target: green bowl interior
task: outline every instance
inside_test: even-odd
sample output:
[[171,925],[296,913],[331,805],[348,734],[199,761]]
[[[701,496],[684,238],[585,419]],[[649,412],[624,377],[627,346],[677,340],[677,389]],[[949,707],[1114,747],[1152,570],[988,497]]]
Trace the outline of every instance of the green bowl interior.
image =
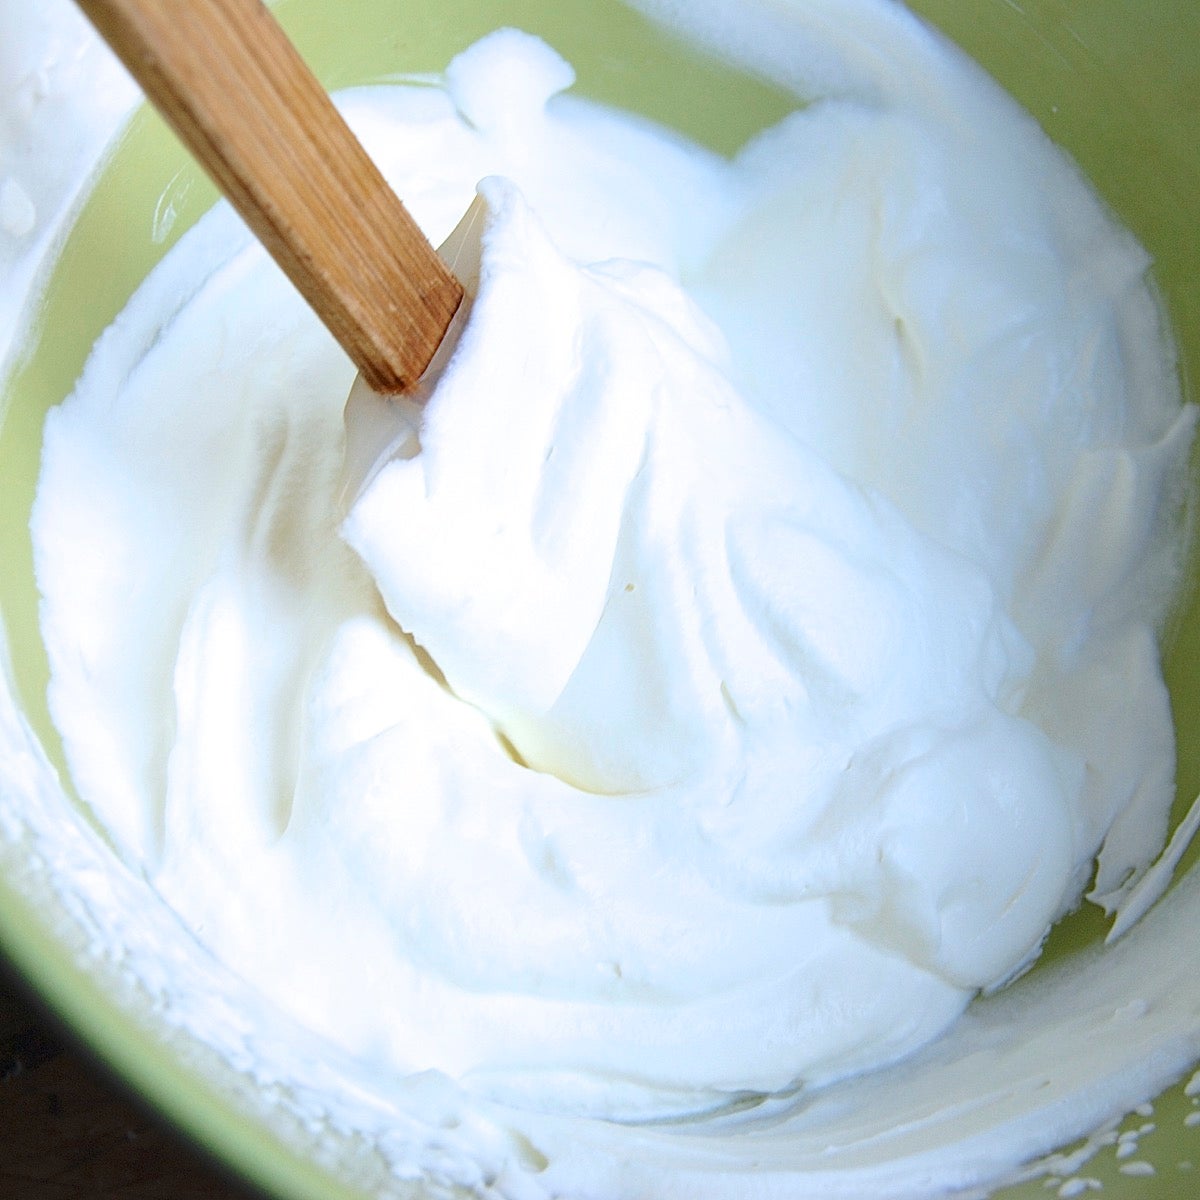
[[[1025,0],[915,0],[914,5],[994,74],[1072,154],[1155,258],[1155,271],[1180,347],[1181,371],[1189,397],[1200,374],[1200,100],[1200,12],[1192,0]],[[53,762],[66,774],[44,699],[48,672],[37,629],[37,604],[28,531],[44,413],[68,394],[92,345],[151,267],[216,198],[215,190],[153,114],[141,110],[133,120],[79,214],[43,299],[27,354],[7,384],[0,438],[4,504],[0,512],[0,607],[12,648],[12,667],[22,704]],[[576,66],[580,93],[643,113],[725,153],[796,106],[794,96],[696,53],[613,0],[442,0],[437,5],[380,0],[280,0],[275,9],[318,74],[330,89],[440,71],[454,54],[497,25],[514,25],[542,35]],[[322,1176],[264,1130],[247,1124],[201,1079],[174,1060],[105,996],[12,882],[0,883],[0,939],[32,981],[88,1043],[213,1153],[283,1197],[355,1195]],[[1177,820],[1200,789],[1200,593],[1194,569],[1164,647],[1179,736]],[[1114,1158],[1087,1167],[1114,1200],[1163,1200],[1181,1194],[1181,1163],[1200,1160],[1200,1143],[1182,1121],[1192,1104],[1179,1087],[1158,1100],[1158,1130],[1143,1146],[1159,1173],[1150,1179],[1123,1175]],[[1045,960],[1067,957],[1102,937],[1107,923],[1087,905],[1054,930]],[[1013,1200],[1048,1194],[1040,1181],[1002,1193]],[[1194,846],[1183,868],[1200,858]]]

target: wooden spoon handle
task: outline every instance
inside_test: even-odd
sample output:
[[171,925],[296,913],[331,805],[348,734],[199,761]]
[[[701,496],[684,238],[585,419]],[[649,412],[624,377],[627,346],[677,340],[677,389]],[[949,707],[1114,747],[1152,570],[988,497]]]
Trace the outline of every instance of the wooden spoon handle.
[[371,387],[383,392],[400,392],[415,384],[440,343],[463,295],[461,288],[382,177],[272,15],[259,0],[78,0],[79,5],[347,352]]

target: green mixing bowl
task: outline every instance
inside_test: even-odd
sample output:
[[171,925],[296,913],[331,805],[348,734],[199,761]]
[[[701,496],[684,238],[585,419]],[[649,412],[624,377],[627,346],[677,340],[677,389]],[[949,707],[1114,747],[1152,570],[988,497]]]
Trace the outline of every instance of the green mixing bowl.
[[[45,762],[67,778],[44,698],[48,669],[39,638],[28,526],[44,413],[69,392],[91,345],[154,263],[215,199],[215,192],[152,114],[136,114],[82,207],[40,299],[29,346],[6,382],[0,408],[0,610],[8,637],[11,692],[30,726],[27,745],[4,747],[0,786],[0,944],[60,1015],[138,1091],[213,1154],[279,1198],[334,1200],[380,1193],[419,1197],[456,1194],[419,1180],[401,1184],[379,1145],[333,1118],[315,1132],[256,1070],[258,1043],[214,1048],[190,1037],[166,1006],[158,979],[189,980],[201,991],[215,986],[196,961],[159,954],[171,917],[145,885],[120,868],[82,812],[56,796]],[[1155,274],[1179,342],[1182,380],[1189,396],[1200,371],[1200,6],[1192,0],[916,0],[911,4],[987,68],[1075,158],[1155,259]],[[796,106],[797,98],[769,79],[754,79],[667,34],[615,0],[280,0],[276,12],[329,88],[440,71],[454,54],[497,25],[516,25],[543,37],[575,65],[582,94],[643,113],[721,151],[730,151]],[[1182,1082],[1161,1091],[1200,1050],[1200,982],[1180,992],[1175,1033],[1126,1061],[1128,1107],[1155,1094],[1152,1114],[1093,1113],[1109,1132],[1053,1163],[1053,1172],[1003,1189],[1006,1200],[1089,1193],[1100,1185],[1111,1200],[1164,1200],[1200,1194],[1200,1117]],[[1164,647],[1179,736],[1177,822],[1200,789],[1200,588],[1195,570]],[[1097,911],[1086,907],[1055,930],[1041,964],[1011,990],[1036,988],[1053,975],[1064,995],[1077,977],[1082,995],[1106,928]],[[1200,872],[1194,847],[1181,865],[1172,895],[1183,934],[1159,935],[1155,953],[1171,957],[1182,979],[1200,980],[1200,942],[1186,934],[1200,908]],[[93,902],[98,888],[129,915],[114,925]],[[902,1090],[896,1092],[896,1121],[905,1121]],[[230,1024],[238,1024],[236,998],[230,997]]]

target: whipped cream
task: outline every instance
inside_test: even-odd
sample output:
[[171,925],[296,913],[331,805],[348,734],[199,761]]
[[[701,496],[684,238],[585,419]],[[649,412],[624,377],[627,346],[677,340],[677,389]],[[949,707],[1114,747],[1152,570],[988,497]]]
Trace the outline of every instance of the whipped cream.
[[23,309],[29,290],[116,126],[140,98],[137,89],[118,62],[89,32],[85,18],[73,4],[0,5],[0,179],[0,367],[22,339]]
[[1177,571],[1177,495],[1192,433],[1141,250],[1030,122],[969,65],[888,6],[865,6],[922,72],[817,99],[727,161],[564,93],[571,70],[540,41],[502,30],[455,60],[441,89],[377,88],[346,95],[347,114],[431,238],[444,237],[479,186],[487,210],[469,323],[422,408],[381,414],[361,392],[351,399],[348,437],[378,441],[367,470],[347,477],[342,407],[352,374],[335,347],[226,210],[218,209],[171,252],[98,345],[74,395],[49,418],[34,533],[55,716],[78,791],[124,861],[168,901],[198,943],[297,1023],[398,1082],[438,1071],[480,1102],[630,1121],[723,1113],[900,1060],[951,1027],[971,999],[1028,968],[1053,921],[1090,895],[1111,910],[1136,894],[1165,838],[1173,787],[1173,732],[1154,639]]

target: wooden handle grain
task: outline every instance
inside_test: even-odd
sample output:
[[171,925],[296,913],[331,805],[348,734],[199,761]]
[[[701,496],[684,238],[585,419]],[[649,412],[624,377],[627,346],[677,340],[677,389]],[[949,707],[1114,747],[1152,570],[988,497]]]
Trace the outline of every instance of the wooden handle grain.
[[261,0],[78,0],[79,4],[172,127],[206,169],[354,361],[367,382],[379,392],[403,392],[416,382],[440,343],[462,297],[462,290],[383,178]]

